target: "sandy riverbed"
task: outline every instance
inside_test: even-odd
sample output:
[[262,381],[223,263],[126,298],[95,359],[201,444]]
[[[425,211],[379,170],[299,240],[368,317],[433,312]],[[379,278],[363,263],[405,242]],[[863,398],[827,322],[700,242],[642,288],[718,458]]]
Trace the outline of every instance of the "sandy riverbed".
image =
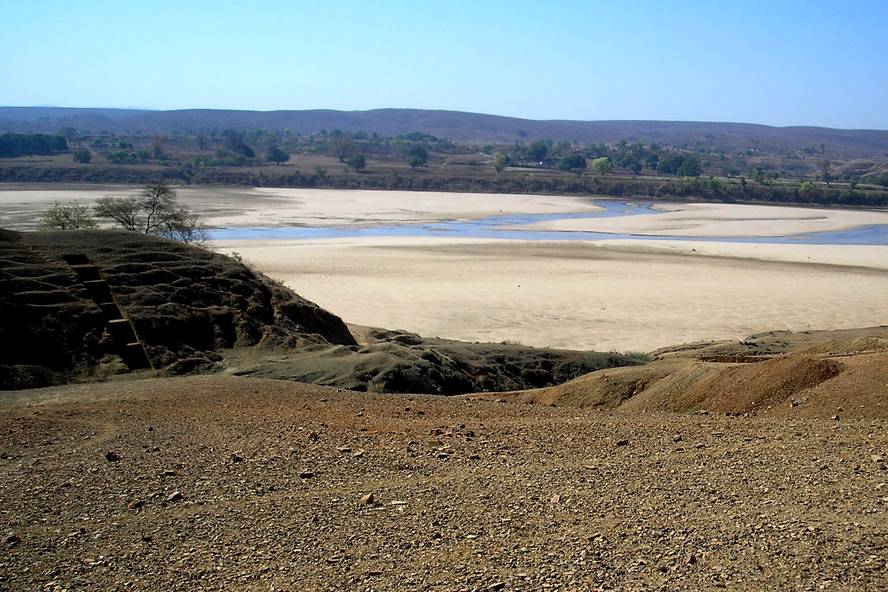
[[[888,261],[888,247],[813,248],[794,245],[769,245],[766,253],[751,253],[753,245],[712,244],[714,256],[690,252],[693,242],[679,247],[625,241],[621,244],[462,240],[415,238],[374,238],[357,240],[297,241],[232,241],[215,245],[222,252],[238,251],[248,262],[353,323],[407,329],[426,335],[477,341],[513,340],[530,345],[585,349],[646,350],[686,341],[734,338],[769,329],[843,328],[888,323],[888,270],[836,265],[840,262]],[[821,257],[828,265],[806,262]],[[688,253],[674,252],[672,248],[685,248]],[[753,259],[760,256],[778,260]]]
[[[844,328],[888,323],[888,247],[725,243],[705,241],[706,234],[756,236],[841,228],[884,221],[888,213],[758,206],[666,204],[669,213],[615,218],[556,221],[603,225],[613,232],[653,232],[702,236],[698,242],[657,241],[542,242],[441,238],[378,237],[357,239],[217,241],[212,247],[221,252],[237,251],[251,264],[352,323],[410,330],[424,335],[483,341],[515,340],[529,345],[608,350],[650,349],[685,341],[731,338],[769,329]],[[592,211],[591,198],[424,193],[226,188],[183,188],[179,198],[202,213],[210,224],[229,226],[367,224],[478,218],[493,215]],[[127,194],[133,188],[49,188],[24,192],[14,186],[0,189],[0,224],[26,228],[35,222],[38,211],[53,201]]]
[[764,237],[844,230],[869,225],[888,224],[888,211],[875,211],[725,204],[658,204],[653,207],[662,212],[628,217],[606,218],[571,218],[539,222],[518,226],[511,229],[581,232],[627,233],[651,236],[734,237]]

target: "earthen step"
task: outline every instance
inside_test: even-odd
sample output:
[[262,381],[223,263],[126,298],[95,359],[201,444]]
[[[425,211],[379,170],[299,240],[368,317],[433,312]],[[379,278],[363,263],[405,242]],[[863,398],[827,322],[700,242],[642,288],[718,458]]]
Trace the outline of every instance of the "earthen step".
[[91,264],[85,264],[81,265],[72,265],[70,266],[75,272],[80,280],[81,281],[99,280],[102,279],[98,267]]
[[108,322],[107,325],[112,338],[119,343],[127,344],[138,341],[138,340],[131,322],[127,319],[116,319]]
[[125,318],[120,308],[116,302],[105,302],[98,304],[106,321],[109,322]]
[[143,346],[140,342],[127,343],[121,350],[121,357],[130,369],[139,369],[150,368],[151,365]]
[[101,303],[114,301],[114,299],[109,286],[105,280],[90,280],[82,282],[89,295],[97,304]]
[[77,254],[66,254],[62,255],[63,260],[70,265],[83,265],[91,263],[88,258],[85,254],[75,253]]

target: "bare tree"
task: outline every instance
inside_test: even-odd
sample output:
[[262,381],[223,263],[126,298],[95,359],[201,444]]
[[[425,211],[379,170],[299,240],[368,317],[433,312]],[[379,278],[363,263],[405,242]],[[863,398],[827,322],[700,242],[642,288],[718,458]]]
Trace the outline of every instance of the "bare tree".
[[128,231],[157,235],[187,243],[201,245],[207,241],[207,233],[197,214],[185,206],[177,204],[175,190],[164,184],[145,186],[139,197],[123,198],[114,198],[108,197],[100,199],[96,202],[95,212],[98,217],[109,219],[118,227]]

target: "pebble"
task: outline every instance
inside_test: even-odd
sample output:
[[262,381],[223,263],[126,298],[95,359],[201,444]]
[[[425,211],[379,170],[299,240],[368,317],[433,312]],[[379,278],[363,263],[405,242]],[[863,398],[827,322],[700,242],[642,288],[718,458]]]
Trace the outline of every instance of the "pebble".
[[105,459],[109,462],[116,462],[120,460],[120,457],[116,452],[112,451],[108,451],[105,455]]

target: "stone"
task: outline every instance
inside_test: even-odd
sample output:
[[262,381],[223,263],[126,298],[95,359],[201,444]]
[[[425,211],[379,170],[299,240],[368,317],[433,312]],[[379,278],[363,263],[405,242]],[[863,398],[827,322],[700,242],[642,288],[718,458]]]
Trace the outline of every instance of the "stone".
[[167,501],[170,502],[175,502],[180,501],[184,499],[184,497],[182,493],[178,491],[174,491],[171,495],[167,497]]
[[615,445],[618,447],[626,446],[630,443],[628,439],[620,439],[616,441]]
[[304,471],[300,472],[299,477],[302,479],[310,479],[314,477],[314,472],[310,471]]
[[109,462],[116,462],[120,460],[120,456],[116,453],[113,451],[108,451],[105,455],[106,460]]
[[373,505],[375,502],[375,498],[373,493],[368,493],[360,498],[359,502],[363,505]]

